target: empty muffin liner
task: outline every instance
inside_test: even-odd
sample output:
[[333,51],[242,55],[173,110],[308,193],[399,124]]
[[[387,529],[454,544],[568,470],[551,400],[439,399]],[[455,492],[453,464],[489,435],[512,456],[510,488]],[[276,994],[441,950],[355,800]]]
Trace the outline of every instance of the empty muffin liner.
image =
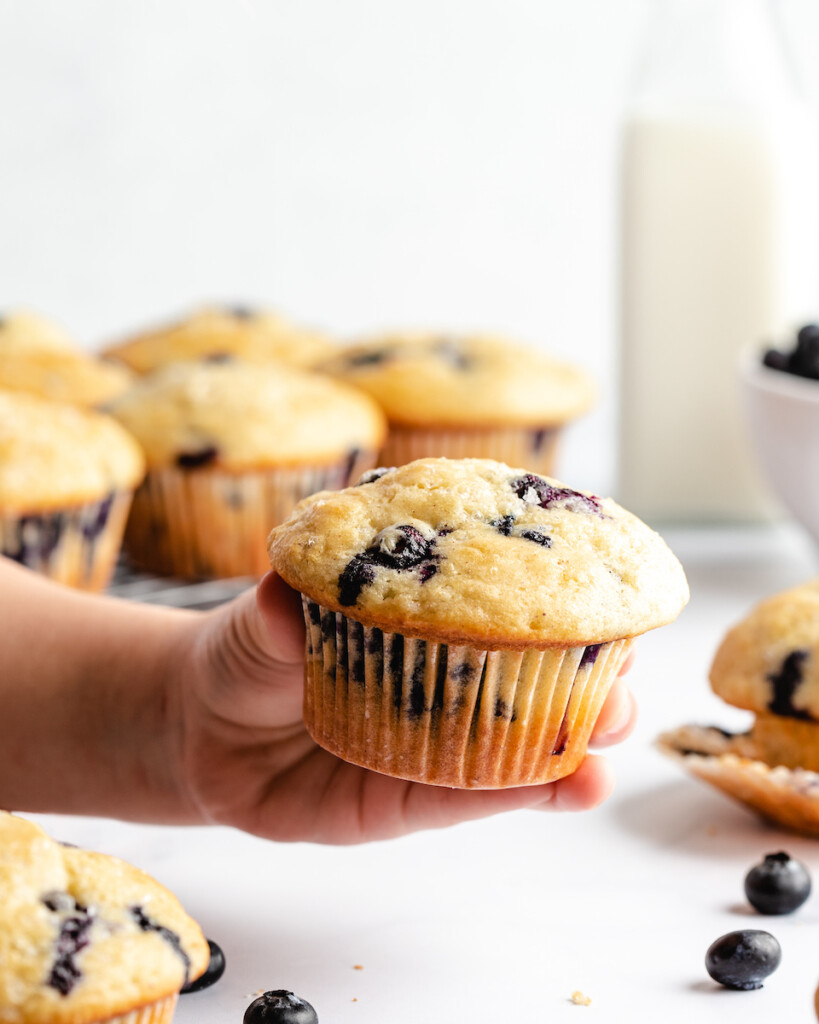
[[399,778],[458,788],[501,788],[542,783],[568,775],[581,764],[595,723],[609,689],[632,644],[630,638],[587,647],[489,651],[411,638],[372,627],[320,606],[303,595],[307,635],[304,717],[310,734],[322,747],[350,762]]
[[553,476],[562,428],[559,424],[541,428],[527,427],[477,427],[473,429],[448,428],[443,426],[429,427],[410,427],[390,422],[386,441],[379,457],[379,464],[386,466],[400,466],[420,458],[431,457],[466,458],[489,458],[514,466],[526,466],[531,473]]
[[819,837],[819,773],[801,768],[776,765],[736,752],[747,748],[746,737],[732,735],[714,727],[687,725],[661,735],[657,742],[658,748],[696,778],[708,783],[776,825],[810,836]]
[[132,496],[131,492],[116,492],[96,501],[69,507],[22,514],[9,511],[0,512],[0,553],[51,579],[77,588],[94,591],[103,590],[110,581],[119,553]]
[[138,1009],[100,1021],[100,1024],[170,1024],[173,1017],[179,994],[175,993],[170,996]]
[[151,469],[136,493],[124,540],[129,558],[136,564],[155,572],[193,578],[252,576],[260,577],[270,569],[266,540],[271,528],[284,520],[300,500],[317,491],[343,488],[375,464],[375,452],[357,451],[332,465],[271,468],[232,473],[208,466],[192,469],[173,467]]

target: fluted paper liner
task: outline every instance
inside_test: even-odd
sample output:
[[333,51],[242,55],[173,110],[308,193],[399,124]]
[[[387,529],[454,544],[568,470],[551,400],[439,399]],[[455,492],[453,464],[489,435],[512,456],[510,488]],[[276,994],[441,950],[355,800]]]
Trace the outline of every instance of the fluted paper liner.
[[343,488],[375,464],[374,452],[357,452],[352,456],[326,466],[281,467],[233,473],[216,468],[205,467],[189,469],[174,467],[151,469],[136,493],[125,536],[125,544],[131,561],[152,571],[192,578],[251,576],[262,577],[270,568],[266,541],[271,528],[284,521],[299,501],[319,490]]
[[819,773],[805,769],[768,764],[762,760],[740,755],[732,750],[734,739],[740,739],[715,728],[688,725],[660,735],[657,745],[661,751],[675,760],[691,775],[711,785],[773,823],[809,836],[819,837]]
[[173,1017],[179,994],[175,993],[170,996],[138,1009],[100,1021],[99,1024],[170,1024]]
[[132,496],[131,492],[117,492],[99,500],[70,507],[23,514],[7,511],[0,514],[0,553],[55,581],[84,590],[102,591],[110,581],[119,553]]
[[562,428],[554,425],[542,428],[528,427],[492,427],[468,429],[441,426],[429,427],[411,427],[390,422],[388,435],[379,457],[379,464],[386,466],[401,466],[420,458],[430,457],[465,458],[488,458],[514,466],[526,466],[529,471],[541,475],[553,476]]
[[631,646],[630,638],[587,647],[489,651],[413,638],[371,627],[318,605],[303,595],[307,634],[304,715],[309,733],[322,747],[350,762],[399,778],[458,788],[501,788],[542,783],[568,775],[580,765],[606,695]]

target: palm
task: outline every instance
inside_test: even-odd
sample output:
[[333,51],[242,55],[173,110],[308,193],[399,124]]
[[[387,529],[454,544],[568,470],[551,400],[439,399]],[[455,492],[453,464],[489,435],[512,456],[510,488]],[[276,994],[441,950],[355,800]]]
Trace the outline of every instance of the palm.
[[245,595],[229,609],[214,614],[198,648],[200,670],[192,673],[179,698],[184,702],[183,776],[190,795],[206,818],[274,839],[348,843],[387,838],[419,829],[441,827],[504,810],[542,806],[572,809],[594,806],[608,794],[611,782],[603,759],[590,757],[574,775],[555,784],[497,791],[464,791],[418,784],[392,778],[346,763],[317,746],[307,732],[302,718],[303,630],[297,597],[272,573],[259,584],[257,609],[251,594]]

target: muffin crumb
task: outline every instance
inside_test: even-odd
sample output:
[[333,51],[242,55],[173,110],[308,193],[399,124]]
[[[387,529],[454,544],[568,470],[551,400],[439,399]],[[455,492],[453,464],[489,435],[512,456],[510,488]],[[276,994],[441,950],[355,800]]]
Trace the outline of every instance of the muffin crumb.
[[572,994],[571,1001],[574,1005],[578,1005],[589,1006],[591,1003],[591,998],[586,995],[579,990],[575,990]]

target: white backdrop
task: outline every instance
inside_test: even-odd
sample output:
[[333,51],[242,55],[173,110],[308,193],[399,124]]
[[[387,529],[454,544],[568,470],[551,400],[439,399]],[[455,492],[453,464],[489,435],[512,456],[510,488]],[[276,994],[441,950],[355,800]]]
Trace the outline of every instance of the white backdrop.
[[[616,161],[618,128],[649,0],[295,0],[0,0],[0,309],[23,304],[57,317],[89,347],[207,299],[270,304],[343,335],[389,326],[485,327],[503,330],[587,365],[604,384],[604,398],[597,411],[572,430],[561,471],[574,485],[610,491],[613,485],[616,354]],[[814,66],[819,14],[813,0],[786,0],[782,7],[810,94],[819,96],[819,72]]]

